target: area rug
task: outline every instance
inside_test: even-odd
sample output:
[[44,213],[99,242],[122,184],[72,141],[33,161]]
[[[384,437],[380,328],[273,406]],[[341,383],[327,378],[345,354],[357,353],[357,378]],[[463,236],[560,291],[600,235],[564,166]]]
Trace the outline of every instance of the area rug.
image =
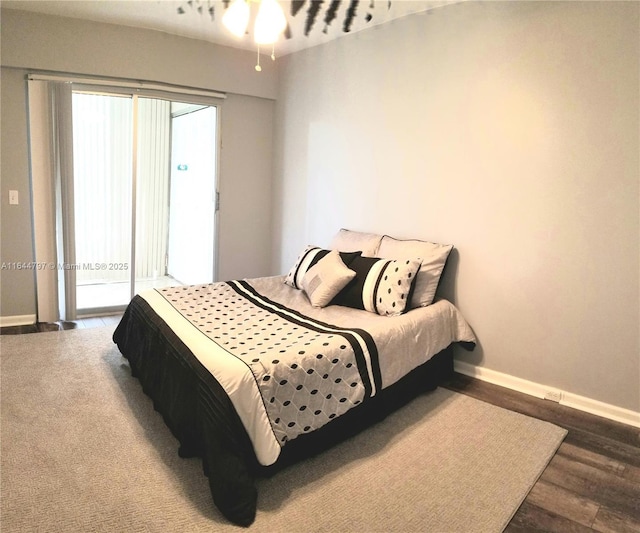
[[[229,532],[241,529],[225,521],[213,504],[200,459],[179,459],[176,442],[111,340],[112,328],[89,329],[0,337],[1,377],[1,522],[3,531],[70,532],[74,531]],[[562,442],[566,430],[441,388],[421,396],[374,427],[320,455],[297,464],[258,482],[259,497],[257,519],[249,529],[258,532],[499,532],[504,529]]]

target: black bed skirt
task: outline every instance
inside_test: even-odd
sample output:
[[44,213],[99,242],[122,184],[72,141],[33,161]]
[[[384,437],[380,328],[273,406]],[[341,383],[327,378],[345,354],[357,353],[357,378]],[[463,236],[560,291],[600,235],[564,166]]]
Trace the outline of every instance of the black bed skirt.
[[312,433],[302,435],[284,445],[277,463],[267,467],[260,465],[256,458],[251,442],[233,405],[221,386],[193,355],[177,336],[141,297],[134,297],[112,337],[124,357],[128,359],[133,376],[138,378],[145,393],[153,400],[154,406],[180,444],[178,453],[182,457],[202,457],[204,474],[208,477],[214,503],[226,518],[237,525],[248,526],[255,520],[257,496],[254,480],[258,476],[269,476],[291,464],[322,452],[378,422],[422,393],[434,389],[453,374],[452,346],[444,350],[391,386]]

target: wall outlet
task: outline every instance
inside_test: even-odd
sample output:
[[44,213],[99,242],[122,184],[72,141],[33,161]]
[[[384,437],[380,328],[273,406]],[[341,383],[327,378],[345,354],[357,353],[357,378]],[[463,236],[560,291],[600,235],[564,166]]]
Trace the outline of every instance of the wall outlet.
[[19,200],[18,191],[16,190],[9,190],[9,204],[12,205],[17,205],[19,204]]
[[558,403],[562,401],[563,396],[562,391],[558,390],[547,390],[544,395],[544,399],[547,400],[553,401]]

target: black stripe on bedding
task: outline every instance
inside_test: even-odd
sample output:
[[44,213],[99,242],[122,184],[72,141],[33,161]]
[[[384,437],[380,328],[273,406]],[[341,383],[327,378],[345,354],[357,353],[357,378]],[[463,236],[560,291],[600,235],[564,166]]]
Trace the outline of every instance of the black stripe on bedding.
[[[327,250],[323,250],[317,247],[315,247],[308,250],[304,255],[299,264],[293,277],[294,285],[296,289],[302,289],[302,278],[308,269],[321,259],[325,255],[330,252]],[[307,268],[302,273],[301,270],[302,266],[307,258],[312,253],[316,255],[311,261]]]
[[375,312],[379,314],[378,307],[378,290],[382,279],[386,271],[391,263],[391,261],[387,261],[387,262],[381,271],[375,283],[373,294],[373,304]]
[[[348,341],[354,351],[357,365],[365,391],[365,397],[372,397],[373,388],[369,376],[368,368],[362,348],[355,336],[358,335],[365,342],[369,355],[375,390],[380,391],[382,387],[382,382],[377,347],[371,335],[364,330],[355,328],[343,328],[316,320],[270,299],[256,291],[251,285],[243,280],[225,282],[238,294],[248,299],[254,304],[298,325],[320,332],[329,331],[334,334],[340,335]],[[349,332],[340,331],[345,329]]]

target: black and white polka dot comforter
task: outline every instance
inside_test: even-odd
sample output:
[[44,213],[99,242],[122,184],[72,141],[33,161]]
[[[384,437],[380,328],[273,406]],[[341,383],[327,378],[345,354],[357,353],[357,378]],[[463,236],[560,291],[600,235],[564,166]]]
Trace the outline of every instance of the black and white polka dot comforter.
[[399,317],[384,317],[364,311],[337,306],[313,309],[303,292],[284,285],[282,276],[204,285],[151,290],[140,295],[220,384],[230,399],[252,443],[256,457],[262,465],[271,465],[278,459],[282,446],[299,435],[316,430],[396,381],[454,342],[476,342],[473,333],[457,309],[444,299],[428,307],[415,309]]

